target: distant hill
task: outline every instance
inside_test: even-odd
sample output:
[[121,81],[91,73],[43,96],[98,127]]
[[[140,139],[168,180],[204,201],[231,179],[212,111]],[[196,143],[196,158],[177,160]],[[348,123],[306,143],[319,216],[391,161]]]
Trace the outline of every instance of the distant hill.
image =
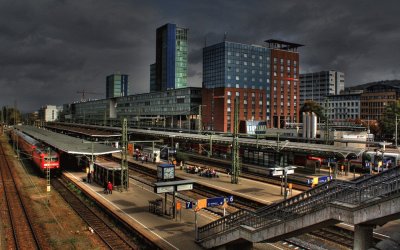
[[399,87],[400,87],[400,80],[384,80],[382,81],[372,82],[363,84],[350,87],[347,87],[344,89],[349,90],[363,90],[370,86],[377,84],[385,84],[394,86]]

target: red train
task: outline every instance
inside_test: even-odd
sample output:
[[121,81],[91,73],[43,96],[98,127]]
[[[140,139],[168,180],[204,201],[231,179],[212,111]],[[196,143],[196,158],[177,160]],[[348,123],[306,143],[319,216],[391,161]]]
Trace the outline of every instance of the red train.
[[34,163],[39,169],[43,174],[47,172],[47,168],[49,168],[52,174],[57,174],[60,169],[59,158],[59,154],[55,151],[49,148],[46,148],[43,144],[31,137],[19,131],[15,130],[12,133],[12,139],[17,143],[17,147],[23,150],[27,156],[31,158]]

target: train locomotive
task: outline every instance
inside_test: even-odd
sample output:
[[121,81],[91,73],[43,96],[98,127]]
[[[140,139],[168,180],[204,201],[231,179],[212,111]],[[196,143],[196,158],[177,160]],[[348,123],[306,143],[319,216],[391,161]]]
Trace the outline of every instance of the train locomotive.
[[17,144],[19,148],[23,150],[28,157],[32,159],[33,162],[42,174],[46,173],[49,167],[51,174],[58,174],[60,170],[59,158],[59,154],[55,151],[49,148],[46,148],[43,144],[31,137],[19,131],[15,130],[12,133],[12,138]]

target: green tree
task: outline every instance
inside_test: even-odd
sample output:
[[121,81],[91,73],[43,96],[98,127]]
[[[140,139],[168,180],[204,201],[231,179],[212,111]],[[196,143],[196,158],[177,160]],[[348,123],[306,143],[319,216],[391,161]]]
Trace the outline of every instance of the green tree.
[[395,134],[396,114],[398,119],[399,117],[400,119],[400,101],[395,101],[397,102],[390,102],[385,108],[382,119],[380,120],[379,121],[379,127],[380,133],[383,138],[392,138]]
[[316,102],[311,100],[307,100],[299,110],[300,122],[302,122],[302,116],[303,112],[314,112],[320,120],[322,122],[326,120],[325,112],[323,107]]
[[0,122],[3,120],[5,124],[10,125],[19,124],[17,123],[21,122],[21,114],[19,110],[11,107],[4,106],[1,110],[1,115]]

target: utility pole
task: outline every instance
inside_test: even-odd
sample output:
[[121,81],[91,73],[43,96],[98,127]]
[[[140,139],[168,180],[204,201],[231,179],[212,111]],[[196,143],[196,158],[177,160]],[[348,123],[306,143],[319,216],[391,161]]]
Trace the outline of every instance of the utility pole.
[[50,176],[50,172],[51,156],[51,151],[50,147],[47,148],[48,154],[48,156],[46,161],[47,163],[46,174],[47,190],[46,195],[47,199],[47,203],[48,205],[50,204],[49,197],[51,189]]
[[327,97],[325,100],[325,136],[324,134],[325,139],[325,143],[327,146],[330,142],[329,137],[330,137],[329,132],[329,121],[328,123],[329,112],[326,110],[328,110],[328,106],[329,102]]
[[127,130],[127,118],[123,118],[122,125],[123,125],[122,128],[122,155],[121,160],[122,158],[121,167],[121,186],[126,190],[128,190],[129,185],[128,172],[127,150],[128,145]]
[[395,139],[394,137],[396,149],[397,149],[397,113],[396,115],[396,119],[395,134]]
[[202,105],[199,105],[199,122],[198,126],[199,134],[201,134],[202,128]]
[[238,132],[238,126],[239,106],[239,101],[237,96],[234,101],[234,131],[233,135],[232,152],[232,168],[231,183],[234,184],[238,184],[238,180],[240,173],[239,153]]

